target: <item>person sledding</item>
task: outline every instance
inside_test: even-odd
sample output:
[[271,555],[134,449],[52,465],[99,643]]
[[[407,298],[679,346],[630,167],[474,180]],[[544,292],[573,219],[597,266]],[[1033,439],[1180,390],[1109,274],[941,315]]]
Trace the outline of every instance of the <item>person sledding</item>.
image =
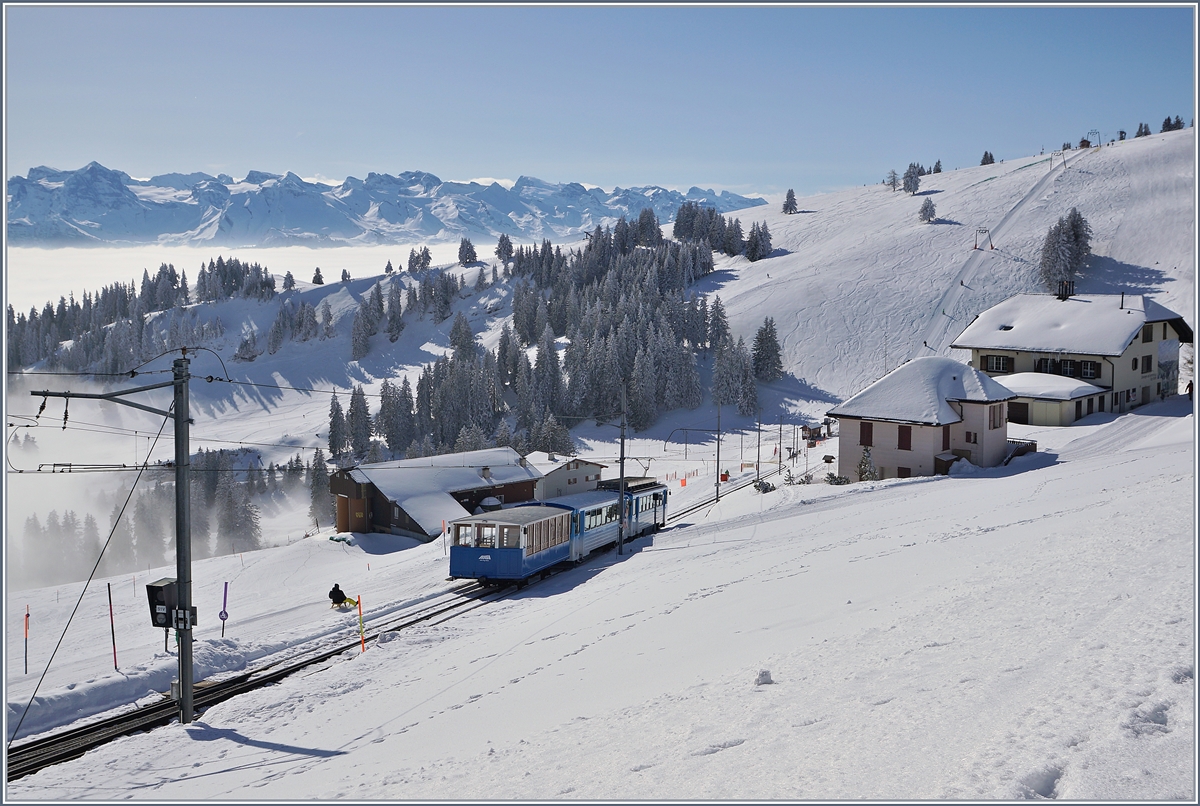
[[357,600],[347,597],[341,589],[339,584],[335,583],[328,595],[331,602],[331,607],[338,607],[347,606],[352,607],[357,605]]

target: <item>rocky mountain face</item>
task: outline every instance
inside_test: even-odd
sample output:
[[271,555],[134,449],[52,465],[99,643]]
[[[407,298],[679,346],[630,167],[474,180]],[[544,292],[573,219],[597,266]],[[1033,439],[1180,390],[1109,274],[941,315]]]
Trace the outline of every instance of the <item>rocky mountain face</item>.
[[61,246],[147,244],[247,246],[252,245],[300,245],[323,246],[457,240],[461,237],[497,237],[502,233],[519,240],[569,239],[601,226],[612,226],[622,215],[632,221],[649,206],[665,225],[684,201],[696,201],[724,213],[765,204],[765,200],[692,187],[686,194],[654,186],[605,191],[575,183],[557,184],[523,176],[513,185],[445,182],[430,173],[409,170],[396,176],[371,172],[365,179],[350,177],[337,186],[305,181],[291,171],[284,175],[253,171],[239,181],[227,175],[170,173],[143,181],[93,162],[73,172],[40,167],[8,180],[8,239],[15,244]]

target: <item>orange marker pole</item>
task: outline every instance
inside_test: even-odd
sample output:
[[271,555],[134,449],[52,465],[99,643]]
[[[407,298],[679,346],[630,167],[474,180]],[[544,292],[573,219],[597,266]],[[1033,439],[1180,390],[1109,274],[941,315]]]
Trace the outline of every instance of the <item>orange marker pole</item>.
[[365,633],[363,624],[362,605],[362,597],[360,593],[357,603],[359,614],[360,638],[362,647],[361,651],[365,653]]
[[29,625],[29,621],[30,617],[29,612],[29,606],[27,605],[24,621],[24,636],[25,658],[25,674],[28,674],[28,647]]

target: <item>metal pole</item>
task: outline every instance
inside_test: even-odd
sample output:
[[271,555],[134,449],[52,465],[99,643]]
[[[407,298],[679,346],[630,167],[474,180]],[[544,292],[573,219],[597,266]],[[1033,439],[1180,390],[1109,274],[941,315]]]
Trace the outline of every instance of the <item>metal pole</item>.
[[621,404],[622,408],[620,453],[619,462],[620,479],[619,484],[619,503],[618,542],[618,555],[623,555],[623,549],[625,522],[625,473],[624,469],[625,455],[626,409],[626,395],[624,382],[621,387]]
[[191,723],[193,716],[193,668],[191,602],[190,488],[189,407],[189,360],[185,357],[173,361],[174,381],[175,421],[174,425],[176,478],[176,536],[178,611],[176,621],[177,634],[179,641],[180,718],[182,724]]
[[717,433],[716,456],[716,491],[715,496],[716,502],[719,502],[720,492],[720,448],[721,438],[720,415],[720,405],[718,402],[717,407]]
[[758,418],[756,438],[756,461],[755,465],[756,475],[756,481],[758,481],[760,472],[759,468],[761,461],[761,410],[758,414]]
[[779,466],[781,469],[783,464],[782,451],[783,451],[782,434],[783,418],[781,413],[780,417],[779,430],[778,459]]

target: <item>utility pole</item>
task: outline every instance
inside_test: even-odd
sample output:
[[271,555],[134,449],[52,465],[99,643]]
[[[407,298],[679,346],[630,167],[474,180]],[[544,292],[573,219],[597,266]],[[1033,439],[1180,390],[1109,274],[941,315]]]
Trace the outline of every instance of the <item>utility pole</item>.
[[756,435],[756,461],[755,465],[756,473],[756,483],[759,479],[760,475],[760,471],[759,467],[761,462],[761,409],[758,411]]
[[193,721],[193,650],[192,641],[190,511],[190,460],[189,361],[185,355],[173,362],[173,374],[175,390],[175,460],[176,482],[176,537],[178,608],[175,619],[179,640],[180,721],[184,725]]
[[[173,413],[122,399],[125,395],[174,386],[175,469],[176,499],[177,607],[171,614],[171,624],[176,627],[179,643],[180,721],[185,724],[193,720],[193,673],[191,585],[190,508],[189,387],[189,363],[184,348],[184,357],[173,361],[173,380],[135,388],[99,394],[66,392],[31,391],[31,396],[44,398],[53,397],[70,398],[105,400],[170,418]],[[149,465],[149,452],[145,460]]]
[[621,412],[622,416],[621,423],[621,436],[619,466],[620,477],[619,486],[619,500],[618,555],[623,555],[623,549],[626,513],[625,488],[625,472],[624,468],[625,456],[626,412],[627,407],[625,386],[623,381],[621,388]]
[[783,461],[782,453],[783,449],[782,435],[783,417],[780,413],[779,431],[778,456],[778,461],[780,469],[782,469]]
[[720,404],[717,402],[717,433],[716,456],[716,491],[715,496],[716,502],[719,502],[720,494],[720,449],[721,437],[720,414]]

